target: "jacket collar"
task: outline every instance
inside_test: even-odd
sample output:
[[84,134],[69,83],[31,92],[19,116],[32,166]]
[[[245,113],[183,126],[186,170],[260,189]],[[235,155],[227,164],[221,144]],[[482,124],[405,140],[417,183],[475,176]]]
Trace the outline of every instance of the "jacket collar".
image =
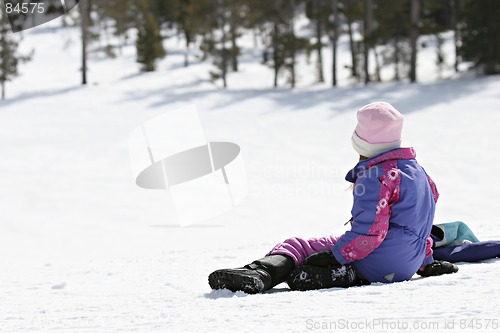
[[367,160],[361,161],[352,169],[348,172],[345,178],[348,182],[355,183],[359,173],[360,173],[374,166],[387,161],[396,160],[407,160],[416,158],[416,153],[414,148],[398,148],[382,153],[371,158]]

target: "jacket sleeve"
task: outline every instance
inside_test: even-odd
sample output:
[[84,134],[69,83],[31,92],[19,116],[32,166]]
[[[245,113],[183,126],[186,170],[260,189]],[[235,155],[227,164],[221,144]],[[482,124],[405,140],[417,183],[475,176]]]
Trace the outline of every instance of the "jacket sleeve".
[[434,198],[434,201],[437,203],[439,197],[439,193],[437,189],[437,187],[435,183],[427,173],[426,174],[427,178]]
[[429,183],[433,196],[435,203],[437,203],[439,197],[439,193],[437,187],[435,183],[432,179],[427,173],[423,167],[419,165],[424,171],[425,174]]
[[381,244],[387,235],[392,206],[399,198],[400,172],[398,168],[390,168],[380,177],[370,177],[365,175],[357,180],[354,190],[354,200],[352,212],[353,219],[352,221],[351,230],[346,232],[335,244],[332,249],[333,254],[338,261],[342,264],[348,263],[362,259],[367,256]]

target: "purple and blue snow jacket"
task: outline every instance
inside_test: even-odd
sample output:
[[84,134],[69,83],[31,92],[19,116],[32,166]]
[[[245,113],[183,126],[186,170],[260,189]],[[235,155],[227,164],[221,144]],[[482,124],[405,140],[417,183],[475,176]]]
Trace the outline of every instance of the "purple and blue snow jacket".
[[420,267],[433,262],[430,233],[434,217],[435,207],[439,194],[433,181],[415,159],[416,155],[414,148],[397,148],[360,162],[346,175],[346,180],[355,184],[353,192],[354,200],[352,211],[351,230],[340,237],[333,247],[332,251],[336,259],[342,264],[351,263],[359,276],[371,282],[395,282],[409,280]]

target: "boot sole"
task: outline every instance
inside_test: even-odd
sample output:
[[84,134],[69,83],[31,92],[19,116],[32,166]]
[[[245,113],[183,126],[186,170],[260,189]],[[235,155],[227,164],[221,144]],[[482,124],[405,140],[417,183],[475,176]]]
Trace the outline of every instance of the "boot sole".
[[260,279],[256,277],[247,275],[243,275],[230,270],[219,270],[214,272],[209,275],[208,280],[210,287],[214,290],[224,289],[228,289],[234,292],[238,291],[242,291],[249,294],[255,294],[264,291],[264,282]]

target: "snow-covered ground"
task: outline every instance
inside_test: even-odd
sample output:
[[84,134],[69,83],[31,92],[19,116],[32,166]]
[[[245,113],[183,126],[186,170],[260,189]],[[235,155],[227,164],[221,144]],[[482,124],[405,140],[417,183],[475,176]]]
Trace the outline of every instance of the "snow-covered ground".
[[[299,68],[300,88],[271,90],[272,72],[258,63],[251,36],[245,37],[241,72],[229,74],[229,89],[223,90],[207,81],[210,63],[198,63],[193,57],[191,67],[183,68],[183,43],[174,37],[165,41],[169,55],[160,63],[158,72],[139,75],[133,45],[123,48],[123,55],[113,61],[93,53],[87,87],[79,86],[79,48],[76,31],[44,26],[25,32],[24,48],[36,47],[35,59],[21,68],[23,75],[7,86],[8,100],[0,102],[0,332],[311,332],[460,331],[499,330],[500,289],[498,281],[499,259],[475,264],[461,264],[458,274],[425,279],[417,277],[404,283],[304,292],[285,292],[286,285],[277,286],[273,293],[254,295],[209,290],[207,275],[217,268],[241,266],[264,255],[274,244],[292,236],[317,236],[342,233],[349,218],[352,196],[343,175],[356,163],[356,155],[349,144],[357,108],[373,100],[386,100],[406,115],[405,144],[416,147],[419,161],[439,185],[440,194],[436,222],[463,220],[483,239],[500,239],[500,228],[495,213],[500,197],[497,174],[500,113],[500,78],[458,78],[435,82],[434,51],[427,47],[419,55],[421,84],[387,83],[370,86],[348,86],[346,70],[340,69],[341,87],[333,90],[327,85],[313,85],[314,67],[303,61]],[[201,225],[182,228],[173,226],[166,208],[165,192],[141,189],[134,185],[127,147],[128,134],[147,119],[192,102],[198,107],[208,139],[235,142],[241,146],[248,175],[249,195],[240,206]],[[347,49],[343,43],[339,68],[348,62]],[[328,60],[324,63],[328,81]]]

